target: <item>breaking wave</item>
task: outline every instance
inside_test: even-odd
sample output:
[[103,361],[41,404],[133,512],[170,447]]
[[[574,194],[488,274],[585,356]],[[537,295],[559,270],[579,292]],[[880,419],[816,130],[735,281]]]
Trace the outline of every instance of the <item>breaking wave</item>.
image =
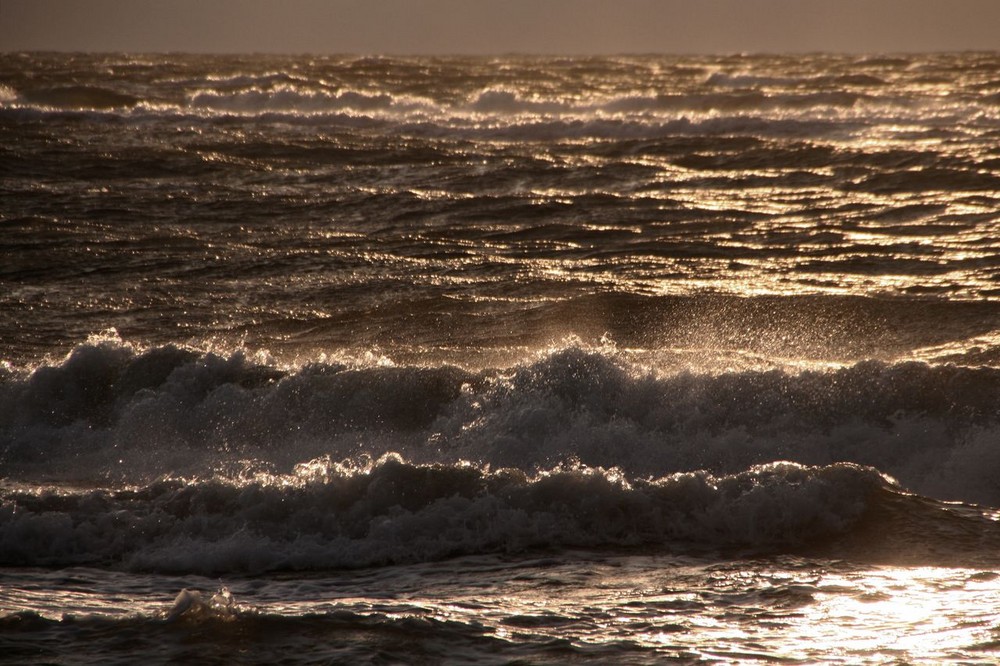
[[1000,542],[1000,528],[990,519],[906,494],[873,469],[847,464],[812,467],[777,462],[721,477],[701,471],[653,479],[626,478],[620,472],[567,465],[532,475],[510,468],[491,470],[468,464],[416,466],[392,454],[364,467],[322,459],[299,465],[292,474],[239,479],[218,477],[204,480],[168,479],[126,490],[9,490],[0,506],[0,566],[121,566],[129,570],[210,574],[216,572],[322,569],[424,562],[465,555],[576,548],[632,547],[661,548],[678,552],[805,553],[888,561],[977,561],[994,553]]
[[171,345],[141,350],[115,339],[80,344],[65,360],[24,373],[10,370],[0,383],[0,474],[11,477],[86,482],[95,479],[148,480],[171,474],[197,476],[248,460],[280,473],[305,460],[331,455],[334,459],[377,458],[394,451],[419,464],[453,464],[463,461],[535,472],[572,461],[652,477],[700,470],[727,475],[780,459],[813,466],[846,462],[870,466],[894,477],[909,490],[940,499],[1000,505],[995,479],[1000,470],[1000,454],[995,445],[1000,399],[1000,369],[910,362],[865,361],[831,369],[706,372],[651,367],[615,349],[574,344],[507,368],[472,371],[451,366],[398,366],[386,361],[326,361],[289,369],[239,352],[224,356]]
[[[130,570],[199,573],[340,568],[431,561],[462,555],[570,548],[654,547],[680,551],[811,552],[842,554],[847,547],[855,558],[915,559],[914,542],[942,562],[942,550],[961,560],[996,551],[1000,530],[987,518],[961,515],[940,504],[926,505],[902,492],[874,470],[848,464],[814,467],[778,462],[722,477],[700,472],[650,479],[627,479],[618,472],[574,466],[556,468],[530,476],[512,468],[489,470],[471,465],[413,465],[391,455],[361,468],[319,459],[299,466],[292,474],[251,479],[165,480],[132,489],[68,491],[6,491],[0,511],[0,564],[8,566],[122,566]],[[974,538],[958,543],[955,533],[974,533]],[[906,542],[906,551],[893,545]]]

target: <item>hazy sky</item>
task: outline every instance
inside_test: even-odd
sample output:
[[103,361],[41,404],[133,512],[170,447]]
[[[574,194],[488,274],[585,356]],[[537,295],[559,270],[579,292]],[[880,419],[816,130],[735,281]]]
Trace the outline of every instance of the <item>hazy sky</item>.
[[313,53],[625,53],[652,52],[673,53],[827,51],[880,52],[959,50],[1000,50],[1000,0],[489,0],[55,0],[0,0],[0,51],[24,50],[254,52]]

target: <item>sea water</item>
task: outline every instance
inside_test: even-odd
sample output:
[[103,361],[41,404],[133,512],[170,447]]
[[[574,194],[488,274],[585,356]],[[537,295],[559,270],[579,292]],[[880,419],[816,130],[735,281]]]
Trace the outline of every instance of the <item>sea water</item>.
[[998,55],[408,58],[33,54],[0,54],[0,661],[12,663],[124,663],[192,660],[246,663],[994,663],[1000,649],[1000,61]]

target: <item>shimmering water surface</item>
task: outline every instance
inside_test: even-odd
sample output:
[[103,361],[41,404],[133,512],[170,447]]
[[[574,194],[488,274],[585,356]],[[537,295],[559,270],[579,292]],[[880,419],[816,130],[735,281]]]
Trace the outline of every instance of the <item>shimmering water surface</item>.
[[163,660],[207,658],[250,662],[516,663],[994,662],[1000,649],[1000,524],[1000,55],[527,58],[355,58],[0,54],[0,659],[18,663],[131,663],[139,653]]

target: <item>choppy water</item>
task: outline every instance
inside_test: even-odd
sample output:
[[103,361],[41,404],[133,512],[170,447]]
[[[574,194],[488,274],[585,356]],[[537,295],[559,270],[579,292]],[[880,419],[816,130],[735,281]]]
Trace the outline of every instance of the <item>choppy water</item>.
[[2,54],[0,75],[0,661],[89,663],[203,657],[252,662],[713,662],[993,662],[1000,644],[1000,524],[1000,55],[974,54],[894,57],[320,58]]

